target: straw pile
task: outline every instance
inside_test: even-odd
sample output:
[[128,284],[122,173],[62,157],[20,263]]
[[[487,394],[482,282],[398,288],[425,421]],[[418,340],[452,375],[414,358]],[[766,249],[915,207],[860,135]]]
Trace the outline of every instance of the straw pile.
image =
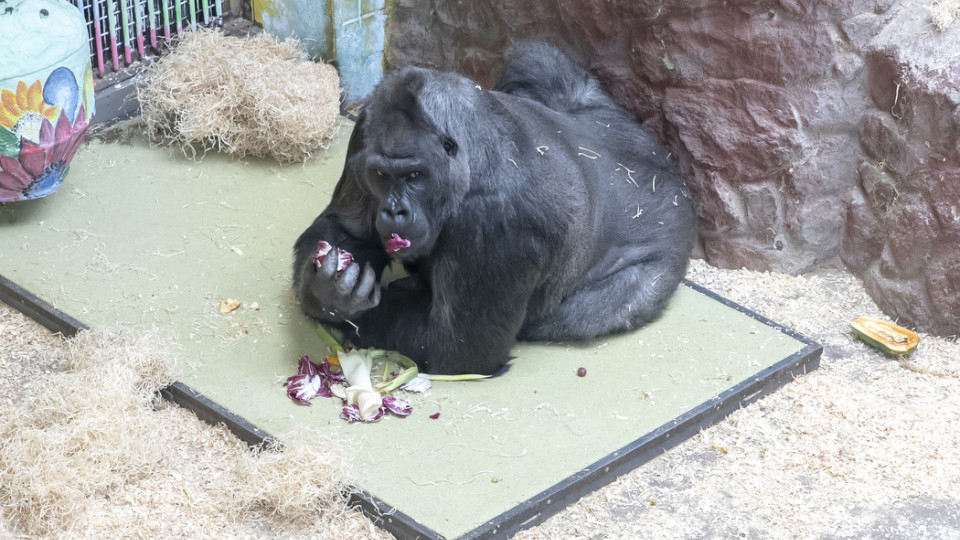
[[960,14],[960,1],[956,0],[937,0],[927,8],[930,13],[931,21],[934,27],[941,31],[945,31]]
[[282,163],[305,161],[316,150],[328,144],[338,125],[340,91],[338,74],[331,65],[311,62],[294,38],[281,42],[265,34],[242,38],[226,36],[215,30],[200,30],[186,33],[170,53],[162,57],[150,70],[146,83],[137,90],[148,137],[154,144],[178,147],[189,159],[210,149],[237,155],[270,156]]
[[[320,520],[337,530],[369,534],[373,526],[343,504],[352,477],[347,446],[313,430],[284,437],[284,449],[267,448],[254,453],[224,429],[204,425],[190,412],[158,400],[157,391],[171,382],[177,370],[168,338],[155,331],[140,333],[116,329],[84,332],[52,350],[47,343],[35,358],[53,368],[29,383],[29,395],[17,404],[9,399],[0,404],[0,535],[23,534],[33,537],[63,537],[184,536],[193,538],[242,536],[253,527],[275,537],[288,531],[315,528]],[[31,340],[24,339],[22,351],[28,352]]]
[[90,496],[115,490],[128,481],[138,478],[163,456],[151,439],[151,433],[157,431],[157,419],[141,412],[153,405],[155,392],[170,382],[173,371],[172,356],[144,343],[123,339],[116,333],[88,333],[69,343],[65,372],[51,374],[42,382],[36,380],[28,406],[17,414],[6,414],[0,422],[0,502],[5,514],[13,512],[13,522],[29,534],[41,534],[63,529],[90,504]]

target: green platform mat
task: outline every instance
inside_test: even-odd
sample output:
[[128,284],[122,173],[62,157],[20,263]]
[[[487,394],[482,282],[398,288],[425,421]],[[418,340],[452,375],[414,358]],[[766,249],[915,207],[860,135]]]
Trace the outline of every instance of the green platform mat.
[[[327,353],[294,304],[290,286],[291,246],[296,237],[326,205],[341,171],[350,123],[328,151],[305,165],[282,166],[263,160],[239,160],[213,154],[197,163],[147,145],[136,136],[131,144],[90,143],[78,152],[62,189],[46,199],[0,206],[0,299],[22,309],[56,330],[77,325],[157,325],[174,333],[182,350],[184,383],[175,399],[210,421],[224,420],[251,443],[268,433],[279,438],[305,424],[341,432],[360,441],[361,505],[383,526],[399,537],[502,537],[539,522],[587,492],[609,482],[733,410],[818,365],[820,347],[690,284],[681,286],[661,320],[636,332],[585,344],[520,344],[507,374],[493,379],[466,383],[436,383],[430,394],[413,397],[414,415],[356,426],[339,419],[339,401],[315,399],[311,408],[298,406],[288,399],[281,382],[295,371],[303,353],[318,359]],[[241,299],[241,308],[225,316],[217,312],[221,299]]]

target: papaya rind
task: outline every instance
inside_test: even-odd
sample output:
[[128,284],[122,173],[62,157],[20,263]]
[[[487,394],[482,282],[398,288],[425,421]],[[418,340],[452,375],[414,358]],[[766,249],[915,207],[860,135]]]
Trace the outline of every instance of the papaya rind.
[[[864,317],[859,318],[849,322],[854,334],[871,346],[887,354],[896,356],[913,353],[919,342],[919,337],[915,332],[886,321]],[[906,343],[894,343],[884,339],[871,330],[871,326],[883,328],[887,332],[898,334],[906,338]]]

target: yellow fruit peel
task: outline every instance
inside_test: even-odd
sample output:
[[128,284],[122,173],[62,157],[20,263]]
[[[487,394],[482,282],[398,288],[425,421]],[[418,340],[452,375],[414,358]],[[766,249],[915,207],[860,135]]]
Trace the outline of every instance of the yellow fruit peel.
[[870,345],[888,354],[894,355],[909,354],[916,348],[919,342],[919,337],[917,333],[892,323],[867,317],[860,317],[850,322],[851,327],[855,335]]

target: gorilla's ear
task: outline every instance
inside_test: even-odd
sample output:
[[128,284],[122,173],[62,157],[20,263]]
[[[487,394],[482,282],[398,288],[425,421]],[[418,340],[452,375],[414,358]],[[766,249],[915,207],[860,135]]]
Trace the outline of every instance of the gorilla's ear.
[[348,148],[347,150],[348,156],[354,154],[363,148],[364,142],[364,134],[367,114],[364,109],[355,120],[355,125],[348,143]]
[[456,157],[459,149],[457,144],[451,137],[447,136],[442,136],[442,144],[444,149],[448,156],[452,157]]

